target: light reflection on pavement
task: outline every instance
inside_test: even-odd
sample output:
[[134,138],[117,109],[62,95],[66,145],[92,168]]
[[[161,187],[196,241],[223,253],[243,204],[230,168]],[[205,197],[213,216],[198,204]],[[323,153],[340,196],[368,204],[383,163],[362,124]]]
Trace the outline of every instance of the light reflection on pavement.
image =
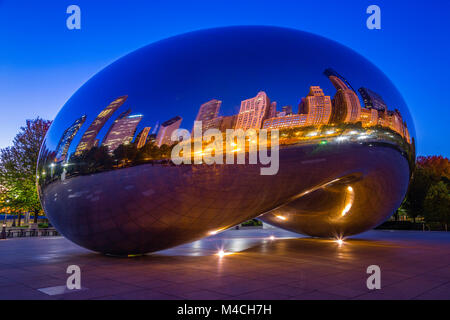
[[158,252],[157,254],[175,256],[203,256],[215,254],[220,250],[224,250],[226,252],[240,252],[256,246],[262,245],[268,242],[275,241],[281,239],[301,238],[306,236],[276,228],[260,229],[256,228],[252,229],[237,230],[233,228],[218,234],[196,241],[169,249]]

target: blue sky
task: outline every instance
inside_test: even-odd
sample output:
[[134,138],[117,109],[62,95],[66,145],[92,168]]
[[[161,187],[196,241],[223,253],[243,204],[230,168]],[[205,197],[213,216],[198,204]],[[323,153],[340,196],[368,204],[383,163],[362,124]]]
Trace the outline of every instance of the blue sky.
[[[363,55],[385,72],[402,94],[414,119],[418,140],[418,154],[442,154],[449,157],[449,147],[447,130],[450,113],[448,94],[448,79],[450,50],[448,17],[450,13],[450,2],[446,0],[412,1],[349,0],[343,1],[320,0],[314,1],[295,0],[291,1],[215,0],[151,1],[40,1],[0,0],[0,109],[2,113],[0,120],[0,147],[8,146],[25,119],[40,116],[44,118],[53,119],[61,107],[79,87],[93,75],[118,58],[149,43],[177,34],[205,28],[234,25],[271,25],[288,27],[310,32],[338,41]],[[365,9],[372,3],[381,7],[382,30],[367,30]],[[72,4],[80,5],[82,15],[81,30],[67,30],[66,25],[66,7]]]

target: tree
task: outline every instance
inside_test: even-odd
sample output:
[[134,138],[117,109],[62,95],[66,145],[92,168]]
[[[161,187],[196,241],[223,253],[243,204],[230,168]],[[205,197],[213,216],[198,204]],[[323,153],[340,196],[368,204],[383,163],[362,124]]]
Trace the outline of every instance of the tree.
[[429,169],[418,167],[415,172],[409,188],[406,201],[404,203],[404,207],[406,208],[408,216],[414,220],[419,216],[424,216],[424,202],[428,191],[430,187],[433,182],[432,175]]
[[417,159],[417,167],[422,168],[429,169],[434,179],[437,180],[444,178],[450,181],[450,163],[449,159],[441,156],[429,156],[425,157],[420,155]]
[[36,224],[38,215],[42,210],[36,188],[36,169],[40,148],[46,133],[52,121],[50,121],[39,118],[32,120],[27,120],[25,126],[21,127],[19,133],[15,136],[12,146],[0,150],[0,183],[5,191],[3,196],[4,200],[0,205],[3,208],[7,207],[11,210],[19,214],[19,226],[22,211],[32,211],[34,214],[34,221]]
[[113,151],[114,157],[117,161],[125,163],[132,162],[134,161],[138,153],[136,146],[132,144],[121,144]]
[[438,222],[442,223],[445,227],[446,232],[448,229],[448,225],[450,222],[450,190],[447,185],[447,184],[442,181],[440,181],[431,186],[428,191],[424,202],[425,214],[425,219],[430,222]]
[[[404,206],[407,211],[408,216],[412,218],[415,222],[416,217],[420,216],[424,217],[427,213],[425,209],[425,200],[431,187],[441,181],[448,184],[450,177],[450,164],[449,159],[441,156],[418,156],[416,163],[416,169],[408,191],[407,197]],[[446,210],[450,211],[450,207]]]

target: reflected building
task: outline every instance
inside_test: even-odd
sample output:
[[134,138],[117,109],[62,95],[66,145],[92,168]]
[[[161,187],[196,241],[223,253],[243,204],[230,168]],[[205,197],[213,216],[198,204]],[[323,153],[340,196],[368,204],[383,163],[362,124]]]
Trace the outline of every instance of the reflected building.
[[156,139],[156,145],[159,147],[165,144],[167,145],[171,145],[175,143],[175,142],[171,140],[171,136],[173,132],[173,131],[177,130],[180,126],[182,119],[180,116],[176,116],[162,123],[159,129]]
[[333,69],[331,68],[327,68],[326,70],[325,68],[324,75],[329,78],[331,77],[336,78],[337,78],[342,82],[344,83],[344,87],[348,88],[356,93],[356,92],[351,85],[347,80],[347,79],[342,76]]
[[220,120],[218,117],[219,112],[222,101],[215,99],[213,99],[207,102],[206,102],[201,105],[196,118],[196,121],[202,121],[202,130],[203,132],[209,129],[214,128],[218,128],[220,125]]
[[135,115],[129,115],[132,111],[129,109],[121,114],[114,122],[110,128],[103,141],[102,145],[106,146],[109,152],[112,153],[118,147],[123,144],[130,144],[136,132],[136,128],[144,116],[139,114]]
[[282,112],[286,113],[285,114],[285,115],[289,115],[293,114],[292,107],[293,106],[288,105],[287,106],[283,106],[282,108]]
[[158,120],[155,124],[155,126],[153,130],[152,129],[152,134],[155,134],[156,135],[158,131],[159,126],[159,122]]
[[82,137],[76,149],[75,153],[76,157],[85,151],[90,149],[95,146],[96,137],[105,124],[116,110],[124,103],[128,96],[124,95],[116,99],[100,112],[100,113],[91,124]]
[[324,73],[332,83],[337,91],[332,101],[332,114],[330,119],[330,123],[355,122],[359,121],[361,109],[360,101],[356,93],[353,89],[348,81],[332,69],[326,69]]
[[156,141],[156,137],[158,136],[154,133],[152,133],[148,135],[147,139],[147,143],[155,143]]
[[235,129],[241,129],[245,130],[250,129],[260,129],[262,125],[264,120],[268,117],[270,106],[271,106],[269,97],[267,95],[264,91],[260,91],[256,97],[252,98],[242,101],[239,113],[237,119]]
[[73,139],[78,132],[81,127],[84,123],[86,119],[86,115],[83,115],[83,116],[79,118],[69,127],[65,130],[56,148],[56,157],[55,157],[57,162],[66,161],[67,154],[71,143]]
[[291,114],[289,115],[288,115],[277,117],[266,119],[263,124],[263,129],[282,129],[305,126],[306,122],[307,116],[306,114]]
[[224,132],[228,129],[234,129],[236,125],[237,117],[237,115],[233,115],[229,116],[222,116],[221,119],[221,123],[219,129],[220,131]]
[[322,89],[318,86],[311,86],[309,94],[304,98],[302,100],[299,106],[299,114],[303,114],[307,116],[306,117],[305,125],[317,125],[326,124],[330,121],[332,106],[330,96],[325,96]]
[[270,105],[270,109],[268,114],[268,118],[271,118],[276,117],[277,111],[277,103],[276,101],[272,101]]
[[387,110],[387,106],[383,99],[380,95],[373,91],[367,88],[362,87],[358,89],[358,90],[362,98],[366,108],[370,109],[374,109],[383,112]]
[[220,108],[222,101],[215,99],[213,99],[201,105],[198,113],[196,119],[196,121],[207,121],[212,119],[217,118]]
[[137,143],[137,149],[139,149],[143,147],[147,142],[147,139],[149,135],[151,127],[145,127],[145,128],[141,130],[141,132],[137,135],[136,139]]
[[378,111],[374,109],[366,108],[361,108],[361,111],[360,120],[363,126],[374,126],[378,124],[378,120],[379,116],[378,115]]
[[403,136],[403,122],[402,117],[400,113],[396,108],[394,111],[387,111],[387,123],[386,123],[389,128]]

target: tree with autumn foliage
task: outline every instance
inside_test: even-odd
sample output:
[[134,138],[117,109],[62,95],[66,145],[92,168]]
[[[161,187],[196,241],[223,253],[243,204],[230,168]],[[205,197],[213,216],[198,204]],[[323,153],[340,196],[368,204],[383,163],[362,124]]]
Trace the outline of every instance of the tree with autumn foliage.
[[19,226],[22,212],[34,212],[34,222],[37,223],[37,217],[42,211],[37,192],[36,185],[36,170],[37,162],[41,145],[51,122],[40,118],[32,120],[27,120],[25,126],[21,127],[19,133],[15,136],[12,146],[0,149],[0,184],[1,188],[0,209],[7,210],[11,213],[19,215]]
[[448,224],[448,214],[450,210],[448,199],[450,187],[449,183],[450,179],[450,164],[449,159],[441,156],[432,156],[424,157],[422,156],[417,158],[416,167],[404,205],[407,212],[408,216],[414,219],[419,216],[423,217],[428,222],[439,222],[445,225]]
[[419,156],[416,161],[418,169],[419,168],[427,169],[430,173],[433,178],[439,180],[444,179],[448,181],[450,180],[450,163],[448,158],[441,156],[429,156],[425,157],[423,156]]

